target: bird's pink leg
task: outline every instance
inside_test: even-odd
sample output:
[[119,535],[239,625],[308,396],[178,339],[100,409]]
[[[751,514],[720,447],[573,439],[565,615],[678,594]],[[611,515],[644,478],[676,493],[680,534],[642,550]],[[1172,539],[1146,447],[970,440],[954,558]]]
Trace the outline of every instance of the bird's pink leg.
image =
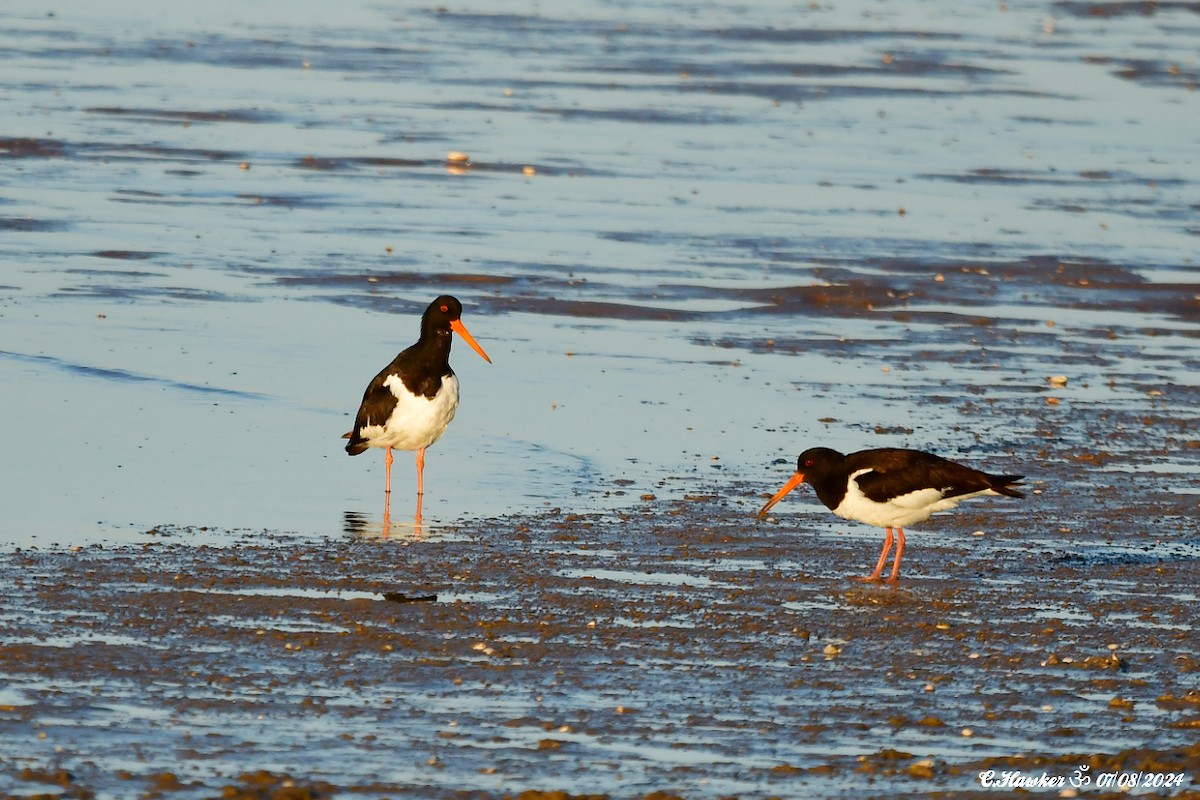
[[423,470],[425,461],[424,454],[426,448],[422,447],[417,450],[416,458],[417,478],[417,497],[415,517],[415,524],[419,526],[422,520],[423,484]]
[[871,575],[859,579],[865,581],[879,581],[889,552],[893,544],[893,531],[892,527],[886,527],[886,535],[880,557]]
[[888,583],[894,583],[898,581],[899,574],[902,555],[905,547],[905,535],[902,528],[897,527],[896,532],[897,536],[896,551],[893,567],[890,577],[887,580]]
[[383,535],[386,536],[390,525],[390,495],[391,491],[390,484],[391,468],[393,460],[392,451],[390,447],[385,450],[385,470],[386,474],[385,505],[383,515],[382,525]]

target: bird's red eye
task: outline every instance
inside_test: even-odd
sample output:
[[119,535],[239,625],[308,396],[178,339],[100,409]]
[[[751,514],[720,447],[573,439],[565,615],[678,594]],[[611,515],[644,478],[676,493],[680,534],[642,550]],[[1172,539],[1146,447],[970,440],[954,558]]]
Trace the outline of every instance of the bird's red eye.
[[440,306],[440,311],[444,313],[448,312],[448,307],[445,303]]
[[805,465],[806,467],[810,467],[814,465],[814,461],[813,459],[809,459],[805,461]]

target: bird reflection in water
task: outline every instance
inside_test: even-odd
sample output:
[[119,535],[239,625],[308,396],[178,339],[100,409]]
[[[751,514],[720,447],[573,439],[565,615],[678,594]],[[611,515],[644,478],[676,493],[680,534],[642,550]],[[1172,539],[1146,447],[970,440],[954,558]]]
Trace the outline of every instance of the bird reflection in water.
[[402,537],[406,540],[419,540],[423,538],[425,529],[420,517],[415,517],[412,523],[396,523],[385,513],[382,519],[374,518],[360,511],[343,511],[343,530],[349,536],[356,539],[385,539],[391,537]]

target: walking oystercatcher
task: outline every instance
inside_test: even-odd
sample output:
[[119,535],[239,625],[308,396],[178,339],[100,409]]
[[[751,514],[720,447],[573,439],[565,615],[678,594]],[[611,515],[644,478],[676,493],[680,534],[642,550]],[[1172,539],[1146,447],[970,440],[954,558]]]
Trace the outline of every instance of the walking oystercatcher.
[[838,516],[885,528],[886,536],[881,555],[872,573],[862,580],[879,581],[896,531],[896,553],[888,582],[897,582],[905,543],[903,527],[926,520],[935,512],[955,508],[961,501],[982,495],[1000,495],[1021,498],[1023,493],[1010,487],[1024,477],[1016,475],[991,475],[923,451],[896,448],[865,450],[845,455],[830,448],[819,447],[806,450],[798,457],[797,472],[758,512],[759,519],[801,482],[812,485],[819,499]]
[[350,456],[358,455],[371,447],[385,448],[386,483],[384,525],[386,530],[390,506],[392,449],[416,450],[417,488],[416,522],[420,525],[423,490],[424,451],[443,434],[455,414],[459,399],[458,381],[448,362],[453,332],[459,334],[485,361],[492,361],[460,321],[462,304],[453,296],[443,295],[432,301],[422,316],[420,337],[417,343],[404,350],[371,381],[364,394],[352,431],[342,436],[350,441],[344,447]]

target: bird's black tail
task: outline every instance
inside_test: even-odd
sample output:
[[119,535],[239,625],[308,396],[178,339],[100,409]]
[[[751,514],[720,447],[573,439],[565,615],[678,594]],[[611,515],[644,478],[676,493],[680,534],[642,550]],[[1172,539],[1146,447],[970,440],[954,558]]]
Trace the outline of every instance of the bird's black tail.
[[1025,476],[1017,475],[988,475],[991,484],[990,488],[994,491],[1002,495],[1017,498],[1023,498],[1025,494],[1010,485],[1022,480]]
[[354,436],[354,432],[348,432],[340,438],[351,440],[345,446],[346,452],[353,457],[366,451],[369,446],[365,439],[358,438]]

